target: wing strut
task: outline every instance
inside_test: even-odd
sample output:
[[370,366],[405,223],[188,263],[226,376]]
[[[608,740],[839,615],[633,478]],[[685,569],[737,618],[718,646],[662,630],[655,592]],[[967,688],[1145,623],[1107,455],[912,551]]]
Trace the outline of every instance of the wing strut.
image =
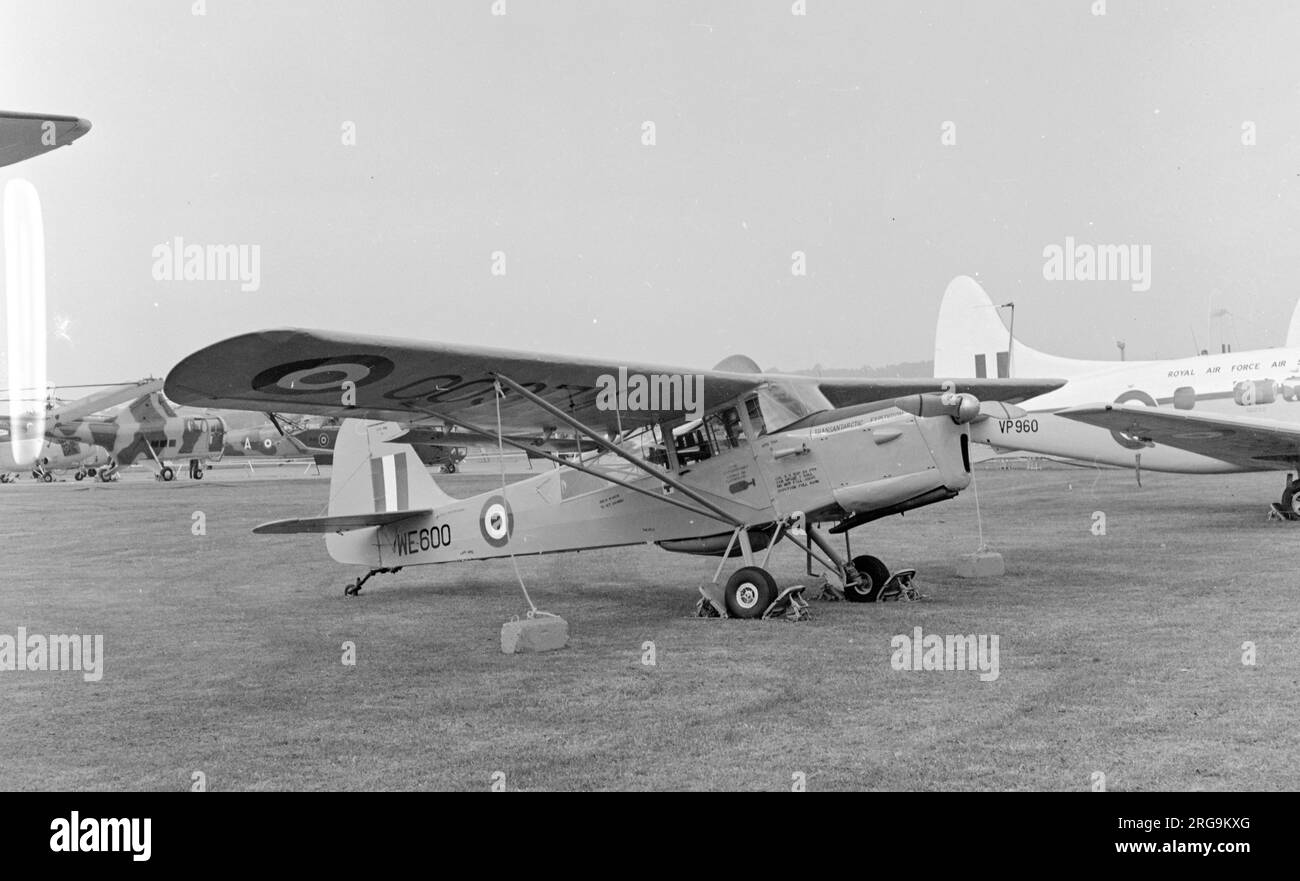
[[[697,515],[711,519],[723,519],[715,513],[701,509],[680,500],[654,492],[574,462],[565,460],[549,452],[500,434],[496,438],[501,442],[519,449],[529,454],[545,458],[563,467],[571,468],[639,493],[660,501],[674,505]],[[490,437],[496,434],[490,430],[462,420],[418,406],[418,410],[435,419],[443,420],[462,429]],[[656,479],[663,480],[663,475],[651,472]],[[738,525],[731,519],[724,519],[730,525]]]
[[714,513],[715,518],[737,527],[745,526],[743,522],[709,500],[674,477],[657,471],[639,459],[601,437],[581,422],[501,373],[493,373],[495,377],[508,385],[518,393],[546,411],[563,420],[576,430],[586,436],[605,451],[613,453],[654,478],[667,484]]

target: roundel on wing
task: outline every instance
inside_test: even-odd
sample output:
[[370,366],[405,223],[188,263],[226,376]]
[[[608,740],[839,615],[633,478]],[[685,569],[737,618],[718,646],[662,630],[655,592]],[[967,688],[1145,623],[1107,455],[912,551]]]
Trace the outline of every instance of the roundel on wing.
[[508,502],[500,494],[489,498],[484,505],[480,515],[480,531],[485,541],[490,545],[497,548],[504,547],[508,542],[513,531],[514,523],[513,514]]
[[[1124,392],[1116,398],[1114,403],[1121,404],[1132,401],[1137,401],[1148,407],[1155,408],[1159,405],[1152,396],[1143,391],[1134,389]],[[1116,431],[1111,431],[1112,438],[1121,446],[1127,449],[1136,451],[1146,449],[1150,444],[1144,442]]]
[[391,374],[395,366],[391,360],[379,355],[357,354],[302,360],[271,367],[257,374],[252,381],[252,388],[257,391],[272,389],[279,393],[299,394],[303,395],[324,392],[338,392],[344,382],[350,381],[359,387],[379,381]]

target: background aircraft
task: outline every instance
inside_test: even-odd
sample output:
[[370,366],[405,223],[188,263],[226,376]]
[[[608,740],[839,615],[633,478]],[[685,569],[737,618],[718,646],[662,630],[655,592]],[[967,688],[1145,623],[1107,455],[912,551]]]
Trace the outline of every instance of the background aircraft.
[[[1022,451],[1077,461],[1178,473],[1216,473],[1300,469],[1300,304],[1293,313],[1285,347],[1150,361],[1097,361],[1062,358],[1038,351],[1012,338],[990,297],[974,280],[964,276],[954,279],[945,291],[935,335],[935,378],[966,375],[1005,377],[1052,376],[1068,380],[1061,388],[1024,402],[1020,418],[989,419],[971,427],[971,440],[999,451]],[[1291,515],[1300,516],[1300,481],[1288,475],[1280,505]]]
[[45,482],[53,482],[56,473],[71,470],[75,479],[79,481],[88,476],[95,477],[99,468],[109,464],[109,452],[101,447],[87,445],[75,440],[67,440],[60,442],[45,440],[36,460],[21,465],[15,461],[10,449],[6,431],[0,429],[0,483],[11,483],[17,475],[29,473],[36,479]]
[[70,440],[104,448],[111,457],[108,466],[99,470],[98,475],[103,481],[112,480],[118,469],[143,459],[152,461],[157,467],[158,476],[166,482],[175,478],[174,462],[187,458],[191,479],[202,479],[205,462],[222,458],[226,423],[217,415],[181,415],[157,388],[162,382],[154,379],[150,384],[155,389],[138,397],[118,412],[72,418],[62,414],[48,421],[46,437],[59,442]]
[[[167,376],[167,395],[186,404],[220,408],[282,408],[324,415],[351,415],[339,431],[328,516],[267,523],[258,532],[323,533],[334,560],[371,567],[349,592],[356,592],[369,576],[415,564],[450,562],[655,542],[666,550],[745,558],[724,589],[725,607],[735,617],[759,617],[776,599],[776,583],[753,554],[785,536],[815,556],[839,579],[848,599],[873,600],[889,576],[886,564],[868,554],[849,559],[820,534],[815,524],[831,521],[833,533],[842,533],[881,517],[951,498],[970,483],[966,425],[982,413],[973,393],[1018,400],[1057,386],[1049,381],[979,380],[942,385],[931,379],[823,379],[762,374],[750,359],[730,358],[714,371],[697,371],[307,331],[285,330],[249,334],[215,344],[183,360]],[[595,452],[579,461],[532,449],[564,467],[461,501],[446,495],[419,463],[412,445],[392,442],[422,420],[529,448],[509,435],[516,430],[535,438],[563,423],[583,437]],[[697,439],[674,431],[688,421],[684,401],[661,401],[656,409],[609,410],[598,403],[602,376],[701,377],[704,416]],[[355,383],[355,401],[342,404],[343,381]],[[682,451],[703,444],[688,461]]]
[[11,165],[70,144],[89,131],[92,124],[87,120],[66,115],[22,113],[9,111],[0,111],[0,167]]

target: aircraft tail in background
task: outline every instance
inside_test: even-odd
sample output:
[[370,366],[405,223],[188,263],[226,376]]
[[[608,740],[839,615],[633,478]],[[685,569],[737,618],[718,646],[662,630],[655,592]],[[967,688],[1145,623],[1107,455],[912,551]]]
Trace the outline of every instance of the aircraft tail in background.
[[935,377],[1054,377],[1068,379],[1115,368],[1120,362],[1071,359],[1046,354],[1012,339],[991,298],[975,280],[966,276],[958,276],[948,285],[941,304],[935,337],[934,372]]

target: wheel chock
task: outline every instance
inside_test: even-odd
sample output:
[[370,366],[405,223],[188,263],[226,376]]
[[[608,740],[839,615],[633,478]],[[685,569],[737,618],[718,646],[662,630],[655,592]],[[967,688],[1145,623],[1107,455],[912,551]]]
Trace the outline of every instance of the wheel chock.
[[715,617],[726,618],[730,617],[727,612],[722,588],[715,583],[699,586],[701,598],[695,605],[695,617],[710,618]]
[[784,617],[793,621],[801,621],[811,618],[808,601],[803,598],[802,594],[805,589],[805,585],[795,585],[783,589],[761,617],[765,620],[777,617]]
[[895,572],[877,594],[876,602],[897,601],[912,602],[924,599],[924,595],[912,584],[916,574],[916,569],[905,569]]

